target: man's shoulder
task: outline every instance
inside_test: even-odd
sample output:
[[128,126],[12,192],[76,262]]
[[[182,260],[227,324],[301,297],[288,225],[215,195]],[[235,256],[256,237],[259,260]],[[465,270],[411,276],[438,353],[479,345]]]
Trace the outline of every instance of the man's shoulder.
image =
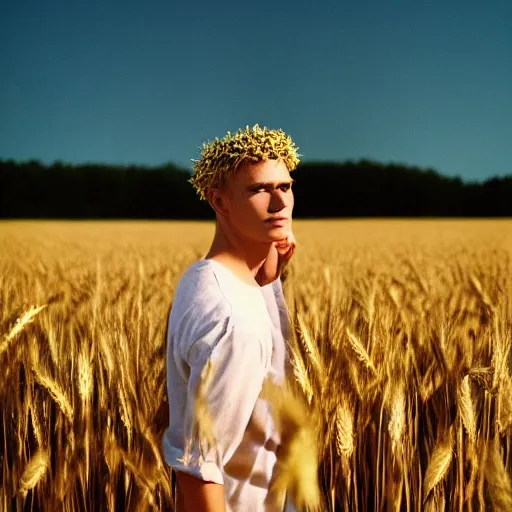
[[198,314],[202,311],[206,310],[216,309],[229,309],[229,303],[226,301],[218,282],[217,278],[210,265],[204,260],[199,260],[189,265],[181,276],[174,294],[173,301],[173,309],[194,309]]
[[215,276],[210,265],[204,260],[198,260],[188,265],[182,273],[179,279],[176,293],[183,293],[184,289],[189,289],[206,288],[212,285],[215,280]]
[[227,320],[233,325],[247,329],[255,329],[268,314],[262,294],[257,290],[236,282],[219,266],[210,260],[199,260],[189,266],[181,276],[174,294],[170,320],[170,326],[172,330],[176,329],[198,327],[202,330],[210,328],[215,323],[225,324]]
[[172,345],[176,347],[182,358],[189,360],[188,354],[191,347],[197,340],[202,340],[202,344],[214,346],[230,326],[231,306],[222,293],[214,273],[208,264],[203,259],[188,266],[181,276],[174,294],[168,325],[168,337]]

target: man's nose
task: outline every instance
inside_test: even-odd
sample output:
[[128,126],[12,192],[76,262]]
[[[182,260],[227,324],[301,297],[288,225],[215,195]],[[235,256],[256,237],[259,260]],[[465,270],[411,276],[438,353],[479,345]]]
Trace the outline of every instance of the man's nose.
[[279,211],[286,207],[287,203],[286,202],[286,197],[285,193],[280,190],[276,190],[272,195],[271,200],[269,205],[269,209],[272,211]]

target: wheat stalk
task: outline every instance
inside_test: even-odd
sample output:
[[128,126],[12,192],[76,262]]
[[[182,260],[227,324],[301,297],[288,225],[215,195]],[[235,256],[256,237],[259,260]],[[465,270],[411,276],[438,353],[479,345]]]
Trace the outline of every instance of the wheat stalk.
[[498,412],[497,423],[500,434],[503,436],[512,424],[512,376],[506,375],[503,380],[498,392]]
[[492,510],[498,512],[508,512],[512,510],[512,483],[510,474],[504,465],[502,456],[500,452],[499,442],[495,439],[487,456],[485,470],[485,476],[489,489],[489,493],[493,507]]
[[373,374],[376,375],[377,371],[371,359],[363,345],[360,341],[351,330],[347,326],[346,333],[348,337],[350,346],[358,357],[358,360],[362,362],[366,368],[370,369]]
[[64,415],[70,423],[73,423],[74,412],[70,402],[65,393],[58,383],[42,373],[38,368],[33,366],[32,370],[36,381],[46,389],[52,398],[57,404]]
[[353,414],[345,397],[342,397],[339,402],[336,408],[335,422],[336,430],[336,446],[338,454],[343,457],[348,458],[351,456],[354,450],[354,419]]
[[388,429],[392,442],[392,450],[393,454],[396,454],[397,448],[401,446],[406,424],[405,411],[405,395],[402,383],[400,383],[394,391],[392,395],[390,420],[389,422]]
[[40,422],[39,423],[37,408],[31,405],[30,410],[31,421],[35,437],[39,448],[43,447],[43,436],[42,434]]
[[79,353],[78,358],[78,386],[79,394],[83,401],[86,402],[89,400],[93,391],[93,377],[92,366],[88,355],[84,349],[82,348]]
[[431,455],[423,483],[424,489],[424,501],[426,500],[430,492],[439,484],[440,484],[446,475],[450,467],[453,454],[453,443],[454,441],[452,432],[451,430],[446,434],[437,442]]
[[321,357],[316,344],[314,343],[308,328],[306,324],[301,315],[296,315],[299,323],[301,338],[303,340],[306,351],[315,369],[317,375],[322,379],[324,375],[324,370],[323,365],[321,361]]
[[11,329],[8,334],[4,335],[4,337],[0,345],[0,355],[7,350],[9,345],[13,339],[20,334],[27,325],[31,323],[34,319],[41,311],[47,307],[47,305],[43,305],[41,306],[33,306],[20,317],[16,320],[15,324]]
[[49,465],[49,456],[46,450],[39,449],[31,458],[24,471],[21,477],[20,484],[18,491],[21,496],[26,497],[28,491],[34,488],[45,475]]
[[195,412],[196,430],[197,438],[201,440],[201,446],[205,445],[205,450],[216,446],[216,439],[214,433],[214,427],[208,404],[208,391],[214,377],[215,370],[215,366],[210,357],[202,370],[196,393],[195,408]]
[[470,440],[473,444],[476,439],[476,422],[469,380],[469,376],[467,374],[462,380],[457,393],[458,400],[457,404],[459,413]]
[[121,365],[120,369],[120,373],[121,377],[118,381],[116,386],[118,393],[117,393],[119,400],[119,407],[121,418],[121,420],[125,427],[127,434],[128,441],[128,445],[131,446],[132,442],[133,430],[133,423],[131,417],[131,408],[127,396],[125,389],[125,380],[123,367]]
[[134,475],[136,483],[142,488],[149,491],[149,496],[151,499],[151,505],[153,505],[153,492],[156,485],[156,481],[153,474],[152,476],[153,471],[148,471],[148,468],[138,464],[134,461],[132,456],[124,450],[120,449],[121,457],[124,464],[127,469]]
[[272,417],[280,434],[280,445],[277,452],[277,461],[269,492],[269,500],[277,504],[283,503],[285,494],[292,498],[294,505],[299,509],[306,506],[315,509],[320,505],[320,492],[317,473],[318,465],[318,450],[317,437],[313,428],[311,419],[304,405],[292,392],[288,387],[275,384],[269,379],[265,379],[260,397],[267,399],[271,406]]
[[312,386],[309,378],[307,369],[304,363],[302,358],[294,347],[290,347],[291,357],[291,362],[293,374],[296,380],[299,384],[309,404],[311,404],[314,394]]

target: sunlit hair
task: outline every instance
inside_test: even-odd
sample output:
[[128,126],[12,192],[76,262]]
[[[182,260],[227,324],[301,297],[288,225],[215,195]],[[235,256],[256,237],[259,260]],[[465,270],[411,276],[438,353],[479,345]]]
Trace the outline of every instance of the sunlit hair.
[[296,168],[299,163],[298,147],[294,144],[290,136],[286,135],[282,129],[271,130],[266,127],[260,128],[257,123],[252,129],[247,126],[245,130],[240,129],[233,135],[228,131],[225,137],[221,139],[216,138],[213,142],[203,143],[200,160],[191,160],[195,163],[193,177],[188,180],[194,187],[201,200],[206,200],[206,191],[210,188],[221,187],[228,176],[234,174],[242,163],[264,161],[268,159],[282,159],[290,172]]

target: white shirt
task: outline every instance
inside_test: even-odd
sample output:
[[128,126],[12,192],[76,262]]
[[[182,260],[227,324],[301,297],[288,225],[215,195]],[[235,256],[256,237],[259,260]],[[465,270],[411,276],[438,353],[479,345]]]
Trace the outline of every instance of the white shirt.
[[[290,328],[280,278],[266,286],[258,288],[245,283],[234,275],[227,267],[213,259],[202,259],[189,266],[178,283],[170,313],[167,334],[167,385],[170,413],[170,422],[163,439],[163,449],[166,462],[175,469],[189,473],[203,480],[223,484],[227,512],[271,512],[284,510],[266,502],[279,444],[279,434],[274,427],[268,402],[259,397],[263,381],[268,375],[275,383],[283,382],[285,374],[286,344]],[[195,442],[190,451],[191,457],[187,460],[186,449],[194,419],[196,391],[202,371],[209,359],[213,362],[214,377],[208,388],[207,402],[217,442],[217,450],[207,451],[203,460]],[[289,503],[286,510],[295,510]]]

